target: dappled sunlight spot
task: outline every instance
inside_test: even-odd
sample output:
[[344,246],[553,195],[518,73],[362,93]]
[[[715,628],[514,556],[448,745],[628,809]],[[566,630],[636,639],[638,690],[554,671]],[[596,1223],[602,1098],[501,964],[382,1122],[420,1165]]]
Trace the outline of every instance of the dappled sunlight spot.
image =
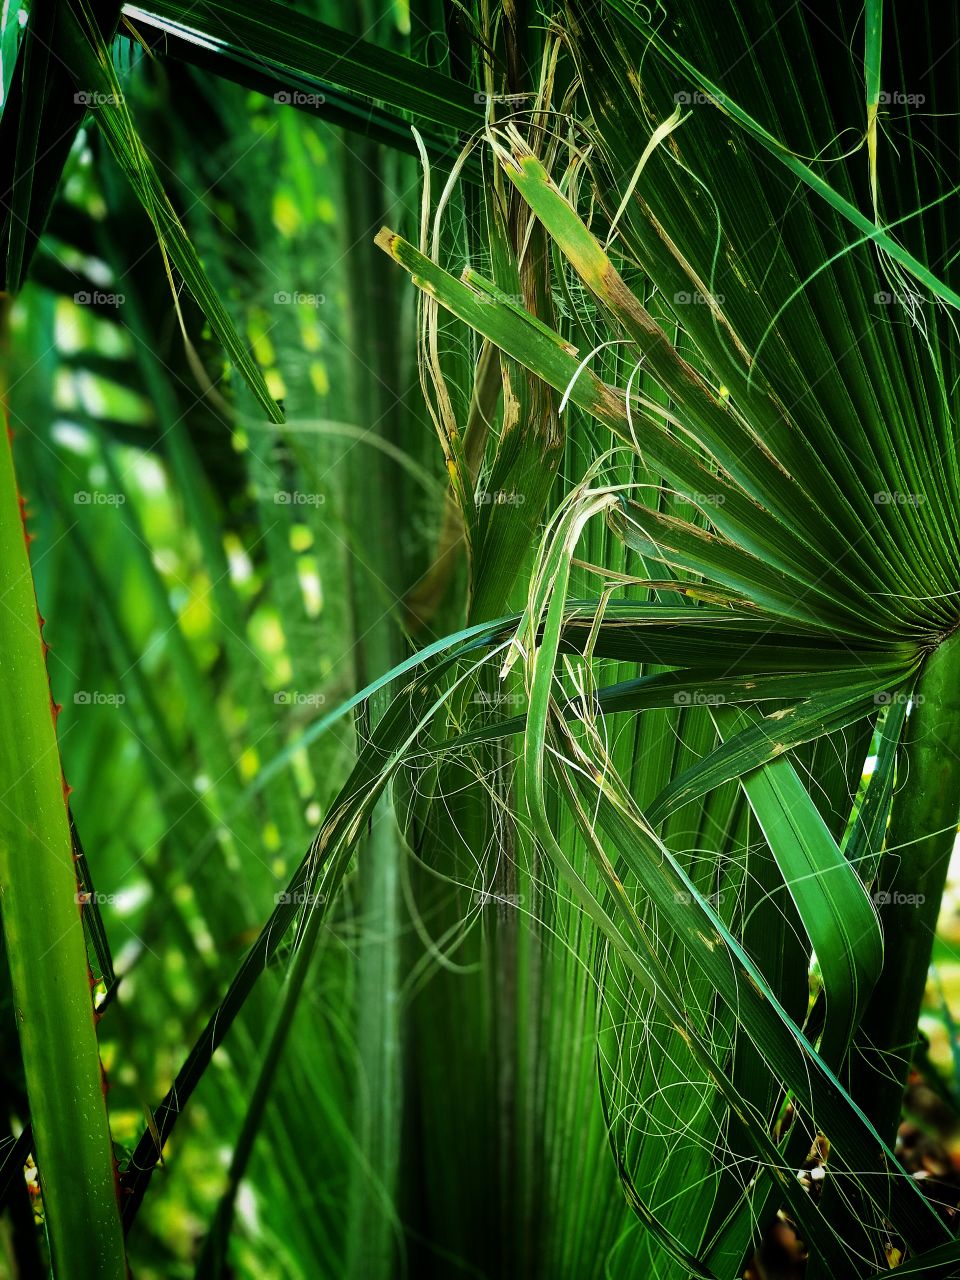
[[309,375],[311,384],[315,392],[321,396],[326,396],[330,389],[330,382],[325,363],[318,360],[311,360],[309,364]]
[[235,585],[240,586],[250,582],[254,573],[253,563],[248,553],[236,535],[228,533],[225,537],[224,542],[227,555],[231,581]]
[[175,587],[172,592],[175,602],[179,597],[178,615],[184,634],[190,638],[213,637],[216,631],[215,618],[211,597],[211,583],[204,576],[200,576],[189,592]]
[[[285,637],[283,625],[276,609],[271,606],[263,606],[255,611],[249,623],[251,638],[256,647],[264,653],[276,658],[283,654],[285,649]],[[290,672],[288,666],[284,673]]]
[[297,564],[297,573],[303,597],[304,607],[308,617],[313,618],[318,617],[322,609],[323,601],[323,594],[317,559],[311,556],[299,556]]
[[280,400],[284,399],[288,395],[287,386],[283,377],[279,370],[275,368],[270,368],[265,371],[264,376],[269,392],[275,399]]
[[168,476],[164,467],[156,457],[138,450],[130,450],[128,468],[124,474],[132,480],[145,496],[158,497],[162,495],[169,496]]
[[[937,937],[960,952],[960,836],[958,836],[951,856],[944,893],[941,903],[937,926]],[[947,953],[939,963],[950,963],[952,957]],[[960,999],[954,1006],[957,1016],[960,1017]],[[960,953],[956,957],[960,962]]]
[[238,1217],[248,1231],[255,1233],[259,1231],[261,1223],[258,1197],[251,1182],[243,1180],[238,1188],[236,1201]]
[[60,419],[53,424],[51,430],[53,438],[72,453],[82,456],[93,457],[95,445],[88,431],[79,425],[64,419]]
[[285,236],[291,236],[299,230],[302,222],[300,207],[287,191],[280,189],[274,193],[272,208],[272,217],[275,227]]
[[153,896],[153,891],[149,883],[143,882],[135,886],[119,890],[113,897],[112,905],[119,915],[124,916],[132,915],[143,906],[149,902]]
[[260,366],[269,367],[276,365],[276,349],[267,329],[258,327],[251,327],[251,340],[256,358]]
[[244,780],[248,781],[255,776],[260,766],[260,757],[258,751],[253,747],[247,747],[241,753],[238,760],[238,765],[240,773]]
[[289,543],[292,550],[302,553],[313,547],[315,541],[314,534],[309,525],[296,521],[289,526]]

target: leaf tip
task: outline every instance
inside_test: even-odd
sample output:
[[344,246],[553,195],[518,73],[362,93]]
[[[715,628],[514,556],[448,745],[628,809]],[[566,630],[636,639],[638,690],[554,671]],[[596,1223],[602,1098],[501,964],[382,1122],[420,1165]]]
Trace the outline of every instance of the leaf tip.
[[400,239],[399,235],[386,226],[382,226],[374,239],[374,243],[391,257],[395,257],[394,247]]

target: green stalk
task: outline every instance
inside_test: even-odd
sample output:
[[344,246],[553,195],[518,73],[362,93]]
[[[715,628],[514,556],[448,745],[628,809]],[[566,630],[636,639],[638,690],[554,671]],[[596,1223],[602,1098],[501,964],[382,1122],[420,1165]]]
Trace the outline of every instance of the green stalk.
[[[353,1280],[385,1280],[395,1272],[398,1240],[392,1208],[398,1194],[403,1112],[403,1025],[400,995],[400,939],[402,931],[400,864],[403,853],[389,791],[358,845],[358,901],[362,925],[357,942],[356,993],[357,1064],[361,1083],[355,1098],[354,1129],[361,1158],[353,1165],[348,1194],[345,1275]],[[350,546],[346,576],[353,619],[352,656],[359,688],[401,661],[405,652],[395,618],[408,581],[400,532],[410,523],[405,495],[396,466],[382,451],[353,447],[343,462]],[[400,412],[403,376],[392,282],[376,270],[376,253],[368,233],[344,247],[349,284],[349,346],[358,359],[352,361],[354,404],[364,430],[399,447],[410,447],[403,437],[408,425]],[[383,157],[375,143],[356,142],[344,166],[345,227],[374,227],[388,198]],[[373,696],[357,720],[358,742],[378,724],[390,702],[386,692]],[[366,29],[368,19],[358,7],[359,30]]]
[[860,1102],[884,1139],[892,1144],[898,1125],[902,1098],[917,1037],[917,1028],[940,906],[960,813],[960,632],[955,632],[934,651],[923,669],[915,691],[915,703],[907,721],[899,771],[904,784],[893,806],[878,902],[884,940],[884,965],[861,1026]]
[[3,666],[0,693],[0,877],[3,923],[54,1271],[59,1280],[125,1280],[126,1272],[111,1143],[93,1014],[90,983],[57,740],[35,594],[20,509],[9,433],[0,429],[0,656]]

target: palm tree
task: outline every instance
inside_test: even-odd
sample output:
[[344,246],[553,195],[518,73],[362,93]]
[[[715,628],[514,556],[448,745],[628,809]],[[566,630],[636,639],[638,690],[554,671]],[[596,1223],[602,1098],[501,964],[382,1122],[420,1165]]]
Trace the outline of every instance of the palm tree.
[[[415,8],[406,35],[344,13],[156,1],[124,10],[125,36],[196,65],[163,76],[110,54],[117,16],[66,3],[32,9],[24,39],[8,22],[3,49],[19,51],[0,126],[8,138],[6,279],[13,294],[30,274],[46,298],[68,283],[44,246],[72,244],[131,281],[129,310],[102,301],[110,369],[91,330],[74,363],[148,396],[144,413],[71,407],[85,440],[81,456],[50,428],[25,442],[18,468],[52,511],[73,513],[77,467],[101,478],[89,520],[57,517],[64,566],[36,589],[64,647],[50,650],[54,696],[117,683],[137,742],[134,781],[101,780],[90,727],[60,731],[76,826],[68,821],[10,451],[0,473],[5,725],[0,871],[29,1117],[4,1170],[35,1148],[56,1275],[124,1274],[124,1227],[145,1260],[160,1251],[159,1196],[203,1216],[197,1275],[276,1264],[279,1274],[418,1274],[739,1276],[778,1211],[794,1224],[815,1275],[949,1274],[960,1259],[948,1207],[904,1170],[894,1145],[960,804],[956,615],[960,498],[949,161],[958,82],[936,60],[960,38],[952,13],[835,15],[833,30],[802,8],[721,3],[675,17],[631,4]],[[118,985],[96,889],[130,869],[104,786],[116,786],[155,906],[132,918],[139,951]],[[110,1059],[137,1141],[114,1168],[79,915],[84,916]],[[213,1186],[158,1188],[154,1170],[182,1115],[168,1167],[219,1140],[232,1150]],[[72,137],[91,107],[116,223],[96,219]],[[185,528],[158,526],[137,476],[144,450],[160,457]],[[28,292],[19,369],[28,391],[52,324]],[[138,269],[117,233],[136,200],[159,239]],[[100,602],[98,644],[72,637],[79,583]],[[313,227],[337,176],[346,240]],[[7,397],[14,429],[29,433],[34,404],[16,380]],[[235,142],[277,122],[280,138],[251,160]],[[181,756],[202,779],[188,794],[163,774]],[[369,135],[324,134],[337,158],[318,153],[314,117]],[[213,615],[194,633],[176,592]],[[217,76],[277,99],[256,109]],[[75,215],[53,203],[65,163]],[[139,113],[157,84],[171,96],[152,118]],[[319,350],[347,388],[336,408]],[[237,371],[221,390],[214,339]],[[204,196],[166,194],[168,170]],[[311,608],[304,573],[324,584],[323,608]],[[276,1212],[257,1230],[247,1193]],[[103,740],[117,754],[126,736],[114,717]],[[143,1091],[154,1100],[145,1130],[134,1113]],[[173,579],[156,547],[176,547]]]

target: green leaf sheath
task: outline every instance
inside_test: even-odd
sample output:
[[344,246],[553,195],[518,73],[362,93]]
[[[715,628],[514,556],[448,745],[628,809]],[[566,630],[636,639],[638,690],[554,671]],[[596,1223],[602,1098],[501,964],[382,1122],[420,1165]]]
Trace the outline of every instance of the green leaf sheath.
[[907,1073],[916,1040],[918,1020],[948,866],[955,842],[960,804],[960,633],[954,633],[929,657],[917,683],[899,763],[899,787],[887,835],[887,854],[877,897],[885,944],[884,965],[861,1027],[862,1060],[857,1068],[862,1082],[859,1098],[882,1136],[892,1140],[896,1130]]
[[4,933],[48,1227],[58,1280],[123,1280],[126,1274],[110,1136],[102,1082],[71,839],[41,633],[14,472],[10,436],[4,428],[0,442],[0,702],[0,717],[6,729],[0,738],[0,888]]

